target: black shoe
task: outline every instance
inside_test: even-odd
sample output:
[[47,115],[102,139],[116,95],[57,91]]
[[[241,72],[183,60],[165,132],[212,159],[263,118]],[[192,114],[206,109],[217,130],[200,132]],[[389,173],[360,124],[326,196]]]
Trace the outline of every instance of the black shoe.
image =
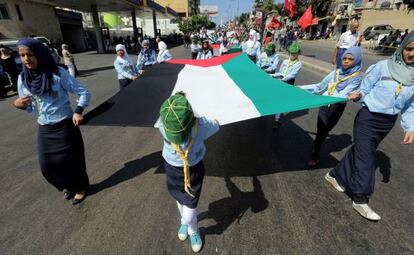
[[89,191],[86,191],[83,197],[79,199],[74,198],[72,202],[72,205],[76,205],[80,203],[84,200],[85,200],[86,196],[87,198],[88,192]]
[[64,199],[66,200],[70,200],[74,198],[75,194],[75,193],[69,191],[65,191],[64,194]]

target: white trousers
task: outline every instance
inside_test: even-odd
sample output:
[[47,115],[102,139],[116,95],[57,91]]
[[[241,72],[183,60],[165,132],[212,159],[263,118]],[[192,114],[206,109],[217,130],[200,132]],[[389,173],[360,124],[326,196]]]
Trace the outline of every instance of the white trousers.
[[75,66],[73,65],[67,65],[68,69],[69,72],[72,77],[75,77]]
[[199,231],[198,226],[197,216],[197,212],[196,208],[193,209],[181,204],[177,201],[178,210],[179,210],[181,217],[181,224],[185,224],[188,225],[188,234],[191,235],[198,232]]

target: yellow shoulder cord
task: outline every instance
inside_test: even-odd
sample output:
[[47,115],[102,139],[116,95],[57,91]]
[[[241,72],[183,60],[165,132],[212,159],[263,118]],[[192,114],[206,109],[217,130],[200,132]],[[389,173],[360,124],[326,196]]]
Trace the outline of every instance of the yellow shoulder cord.
[[288,63],[285,70],[283,78],[284,78],[286,77],[291,66],[292,66],[299,60],[296,60],[292,62],[291,61],[289,57]]
[[402,90],[403,85],[401,82],[396,89],[395,94],[396,92],[396,97],[398,97]]
[[339,69],[337,69],[336,74],[336,82],[330,84],[328,88],[328,95],[333,95],[334,92],[338,84],[351,78],[355,77],[361,73],[358,71],[348,76],[341,79],[339,79]]
[[180,157],[183,161],[184,181],[184,188],[187,194],[188,193],[191,197],[195,196],[190,192],[191,188],[190,177],[189,164],[188,159],[188,155],[191,149],[197,134],[198,126],[198,121],[196,118],[194,130],[194,136],[193,134],[189,144],[185,150],[186,151],[181,150],[180,146],[177,144],[171,143],[172,148],[178,153]]
[[34,96],[35,98],[37,109],[39,115],[40,113],[40,103],[38,97],[39,96]]

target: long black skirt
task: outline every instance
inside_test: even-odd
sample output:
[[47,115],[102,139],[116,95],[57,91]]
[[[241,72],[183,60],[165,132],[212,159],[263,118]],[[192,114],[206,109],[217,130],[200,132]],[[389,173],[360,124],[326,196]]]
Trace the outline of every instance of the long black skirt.
[[77,192],[85,190],[89,187],[89,179],[86,170],[84,147],[83,141],[79,127],[75,127],[71,118],[70,118],[53,125],[39,125],[38,134],[38,154],[41,171],[46,180],[60,191],[66,189],[72,192]]
[[345,156],[330,173],[337,181],[341,186],[345,187],[347,193],[355,203],[368,203],[371,196],[373,194],[375,181],[375,155],[377,147],[380,143],[392,129],[399,115],[392,115],[370,112],[367,107],[363,107],[358,113],[354,122],[354,144],[347,152]]
[[335,103],[337,104],[332,104],[328,106],[324,106],[319,108],[318,118],[317,123],[317,132],[315,140],[313,156],[316,160],[318,158],[321,147],[322,144],[328,135],[330,131],[334,128],[343,114],[346,107],[346,103]]
[[183,167],[176,167],[171,165],[164,161],[165,172],[167,177],[167,188],[171,196],[172,196],[181,204],[186,206],[190,208],[196,208],[198,204],[199,199],[202,187],[205,171],[204,165],[202,161],[191,167],[190,168],[190,178],[191,188],[190,192],[195,196],[193,197],[184,191],[184,176]]

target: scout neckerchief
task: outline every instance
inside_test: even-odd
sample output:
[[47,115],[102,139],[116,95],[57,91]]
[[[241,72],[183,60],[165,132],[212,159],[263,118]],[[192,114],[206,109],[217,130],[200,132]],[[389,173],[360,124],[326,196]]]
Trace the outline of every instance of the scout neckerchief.
[[292,66],[298,62],[298,59],[297,59],[292,62],[290,58],[288,59],[288,63],[286,67],[284,73],[284,77],[283,75],[284,79],[286,77],[291,66]]
[[343,82],[351,78],[355,77],[361,73],[358,71],[352,74],[341,79],[339,79],[339,69],[337,69],[336,74],[336,82],[330,84],[328,88],[328,95],[333,95],[334,92],[338,84]]
[[189,164],[188,159],[188,155],[191,149],[197,134],[198,125],[198,121],[196,118],[194,130],[194,135],[192,135],[191,140],[184,152],[183,149],[182,151],[179,144],[177,144],[171,143],[172,148],[175,150],[183,161],[184,181],[184,188],[186,192],[187,193],[191,196],[194,197],[194,196],[190,191],[191,187],[190,178]]
[[403,85],[401,82],[397,87],[395,93],[396,93],[396,97],[398,97],[402,90],[403,86]]
[[36,103],[38,114],[40,114],[40,104],[38,96],[35,95],[35,97],[34,95]]

